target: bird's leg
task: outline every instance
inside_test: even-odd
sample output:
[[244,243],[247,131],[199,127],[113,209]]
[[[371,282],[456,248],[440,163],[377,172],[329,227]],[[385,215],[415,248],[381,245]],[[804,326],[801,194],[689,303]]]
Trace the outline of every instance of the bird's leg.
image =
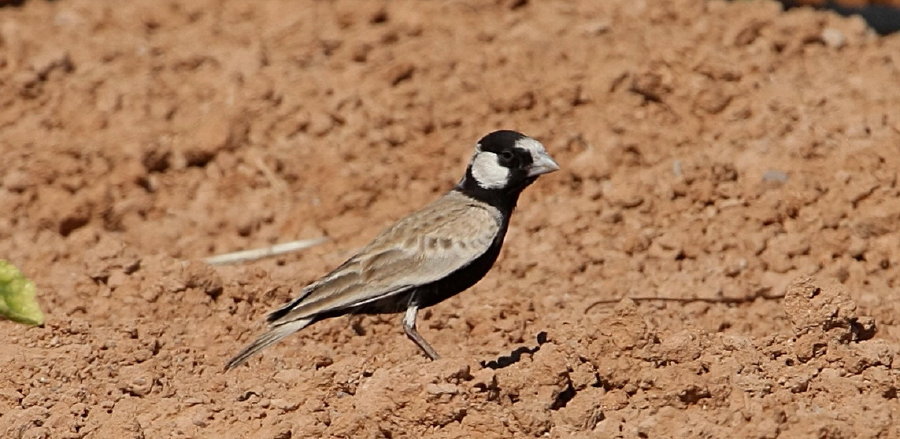
[[416,301],[416,295],[415,293],[411,295],[403,321],[404,330],[407,336],[432,360],[438,360],[440,357],[434,349],[419,333],[416,328],[416,321],[418,308],[418,304]]

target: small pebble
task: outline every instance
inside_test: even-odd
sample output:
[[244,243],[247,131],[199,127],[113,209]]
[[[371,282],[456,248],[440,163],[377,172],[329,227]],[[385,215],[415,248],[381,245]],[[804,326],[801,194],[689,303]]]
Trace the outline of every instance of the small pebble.
[[787,181],[789,177],[785,172],[777,170],[767,170],[763,175],[762,179],[766,182],[778,182],[783,183]]
[[824,28],[820,36],[820,37],[826,46],[837,49],[843,47],[846,43],[846,36],[840,30],[833,28]]

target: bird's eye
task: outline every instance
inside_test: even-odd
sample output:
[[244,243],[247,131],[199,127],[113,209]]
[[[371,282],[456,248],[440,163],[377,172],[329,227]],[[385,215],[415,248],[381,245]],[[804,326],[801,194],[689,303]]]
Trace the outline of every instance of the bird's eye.
[[505,161],[511,161],[514,157],[513,153],[509,150],[505,150],[500,153],[501,160],[502,159]]

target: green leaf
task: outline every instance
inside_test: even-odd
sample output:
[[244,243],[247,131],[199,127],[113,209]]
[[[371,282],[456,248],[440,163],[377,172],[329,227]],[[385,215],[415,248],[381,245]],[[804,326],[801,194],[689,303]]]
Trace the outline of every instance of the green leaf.
[[36,291],[34,283],[25,277],[16,267],[4,260],[0,260],[0,316],[22,323],[34,325],[41,325],[44,321],[44,316],[36,300]]

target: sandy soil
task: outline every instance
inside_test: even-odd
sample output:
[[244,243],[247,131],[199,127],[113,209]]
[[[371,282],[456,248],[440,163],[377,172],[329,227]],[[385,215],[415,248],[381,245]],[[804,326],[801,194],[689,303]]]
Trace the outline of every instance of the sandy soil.
[[[36,281],[48,323],[39,329],[0,321],[0,436],[12,438],[327,437],[900,438],[900,230],[900,86],[900,36],[876,37],[860,20],[762,2],[676,1],[479,2],[163,1],[36,0],[0,9],[0,252]],[[424,313],[420,329],[446,358],[430,363],[402,334],[399,316],[338,318],[315,325],[232,372],[222,373],[223,363],[258,331],[261,316],[341,261],[386,225],[443,192],[459,178],[476,138],[495,128],[515,128],[541,139],[564,168],[526,191],[497,267],[478,286]],[[324,235],[331,241],[302,253],[235,267],[211,268],[196,260],[211,254]]]

